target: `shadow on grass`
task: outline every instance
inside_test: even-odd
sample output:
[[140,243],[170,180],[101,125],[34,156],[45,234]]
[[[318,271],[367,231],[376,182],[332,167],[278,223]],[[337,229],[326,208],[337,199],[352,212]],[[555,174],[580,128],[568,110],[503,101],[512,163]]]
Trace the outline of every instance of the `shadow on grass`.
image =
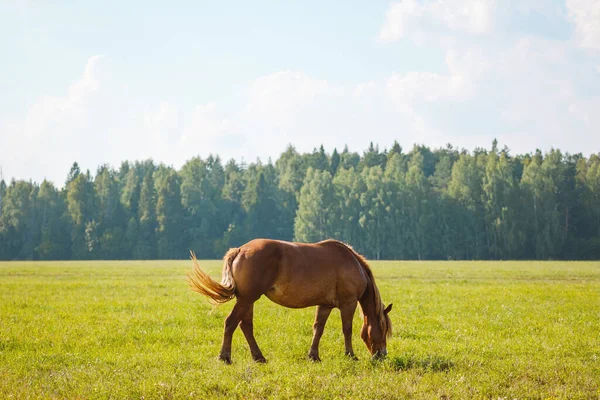
[[421,369],[426,371],[439,372],[447,371],[454,366],[453,362],[442,357],[433,355],[434,356],[429,355],[424,357],[417,357],[413,355],[403,355],[386,359],[385,363],[393,369],[397,371],[404,371],[414,369]]

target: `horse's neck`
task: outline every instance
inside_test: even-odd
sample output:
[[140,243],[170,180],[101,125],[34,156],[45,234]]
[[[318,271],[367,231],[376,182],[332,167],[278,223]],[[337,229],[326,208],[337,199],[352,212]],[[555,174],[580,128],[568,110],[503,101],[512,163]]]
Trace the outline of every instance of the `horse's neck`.
[[359,299],[359,303],[361,307],[363,313],[367,320],[372,321],[376,321],[377,319],[376,307],[375,296],[376,295],[371,281],[368,281],[367,288],[363,296]]

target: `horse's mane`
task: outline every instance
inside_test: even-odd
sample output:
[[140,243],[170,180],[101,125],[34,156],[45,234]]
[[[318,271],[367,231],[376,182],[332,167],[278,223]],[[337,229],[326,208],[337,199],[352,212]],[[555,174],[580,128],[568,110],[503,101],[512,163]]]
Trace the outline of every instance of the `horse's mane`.
[[392,326],[390,318],[384,311],[385,307],[382,300],[371,269],[367,262],[366,258],[357,252],[349,245],[338,240],[329,239],[320,243],[328,243],[340,245],[342,246],[351,252],[364,270],[372,287],[373,298],[375,306],[375,312],[381,331],[386,333],[387,338],[392,335]]

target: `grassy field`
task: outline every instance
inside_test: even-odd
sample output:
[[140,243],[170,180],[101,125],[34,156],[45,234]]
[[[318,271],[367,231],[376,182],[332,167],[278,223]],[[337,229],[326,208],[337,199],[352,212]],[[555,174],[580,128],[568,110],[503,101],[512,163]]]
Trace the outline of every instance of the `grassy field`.
[[[0,398],[351,398],[355,399],[438,398],[600,398],[600,262],[371,262],[385,303],[395,303],[391,314],[395,333],[388,345],[389,356],[386,361],[373,363],[358,335],[361,320],[356,312],[353,343],[360,361],[345,358],[339,313],[335,310],[328,322],[321,344],[322,363],[311,363],[305,358],[311,341],[314,308],[295,310],[282,308],[263,298],[255,306],[255,334],[268,363],[264,365],[253,363],[241,331],[234,334],[233,365],[225,365],[217,360],[224,319],[233,303],[214,309],[204,298],[188,290],[184,277],[192,263],[181,261],[144,262],[36,262],[0,263]],[[220,274],[221,261],[204,261],[200,264],[217,278]]]

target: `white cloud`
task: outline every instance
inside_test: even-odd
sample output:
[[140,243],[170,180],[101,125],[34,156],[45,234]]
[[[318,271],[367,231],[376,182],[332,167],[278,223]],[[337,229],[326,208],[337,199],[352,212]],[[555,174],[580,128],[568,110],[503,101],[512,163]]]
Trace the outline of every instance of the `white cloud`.
[[496,5],[494,0],[456,0],[454,1],[436,1],[431,6],[431,13],[435,16],[443,21],[451,29],[457,31],[463,31],[476,34],[488,33],[493,27],[493,16]]
[[575,26],[578,40],[581,46],[600,50],[600,1],[596,0],[566,0],[566,4],[569,12],[569,17],[573,22]]
[[415,0],[405,0],[398,3],[391,4],[386,13],[385,20],[378,37],[381,42],[391,42],[403,38],[407,33],[410,28],[411,19],[416,19],[422,16],[423,12],[423,7]]
[[[83,75],[68,87],[66,95],[62,96],[42,96],[30,107],[24,120],[5,117],[0,124],[0,159],[4,163],[6,172],[19,171],[13,175],[23,178],[36,177],[40,180],[45,176],[56,181],[57,177],[54,173],[56,168],[60,168],[64,171],[68,171],[68,166],[75,160],[68,160],[69,152],[74,144],[83,142],[81,129],[85,126],[88,115],[89,101],[99,89],[99,83],[97,77],[102,56],[98,55],[89,58],[85,66]],[[45,174],[40,178],[40,173]]]
[[[494,137],[507,144],[516,152],[527,152],[539,148],[557,147],[569,152],[584,152],[600,148],[600,140],[593,129],[600,124],[600,116],[592,111],[599,105],[600,87],[597,82],[598,58],[592,54],[579,51],[572,41],[546,38],[539,32],[532,31],[532,36],[524,36],[515,30],[502,35],[493,32],[494,23],[506,30],[517,15],[532,14],[542,15],[548,20],[558,24],[564,16],[557,5],[538,0],[476,3],[469,1],[446,1],[438,0],[421,2],[409,0],[391,4],[377,39],[386,42],[406,38],[419,43],[425,39],[444,50],[447,72],[414,71],[394,74],[387,79],[387,92],[399,110],[410,111],[421,117],[432,133],[429,144],[436,145],[443,138],[448,142],[469,148],[475,145],[488,145]],[[600,1],[566,0],[570,19],[575,23],[577,43],[583,47],[600,48]],[[439,138],[436,132],[444,132]]]
[[146,103],[125,83],[118,80],[108,71],[104,71],[110,62],[100,55],[88,58],[81,77],[67,87],[63,96],[40,96],[29,108],[27,114],[22,117],[0,115],[0,163],[6,176],[39,181],[46,178],[61,186],[72,163],[77,161],[83,169],[90,169],[93,173],[99,165],[107,163],[117,167],[125,160],[140,160],[150,158],[170,165],[181,166],[184,161],[198,154],[222,153],[224,141],[232,135],[228,120],[219,114],[214,103],[199,105],[188,111],[184,110],[177,103],[163,101],[153,104]]
[[305,74],[300,72],[287,70],[260,77],[256,79],[249,84],[248,96],[249,101],[246,107],[246,112],[256,114],[277,114],[283,116],[287,116],[295,112],[320,97],[339,96],[343,95],[343,89],[334,86],[323,80],[316,80],[311,78]]
[[493,28],[494,22],[494,14],[496,6],[495,0],[439,0],[424,2],[419,2],[415,0],[404,0],[397,3],[391,4],[386,14],[384,23],[377,38],[383,42],[392,42],[410,36],[418,41],[429,33],[446,29],[474,34],[482,34],[490,32]]
[[404,74],[395,74],[388,78],[386,84],[386,88],[391,99],[401,108],[412,108],[412,105],[418,102],[431,102],[458,97],[460,94],[463,83],[461,77],[448,75],[447,76],[426,72],[411,72]]
[[[40,181],[45,176],[61,185],[73,161],[93,170],[103,162],[118,166],[121,161],[149,158],[179,167],[192,156],[213,154],[249,161],[277,157],[290,142],[300,151],[309,151],[322,144],[329,150],[347,145],[353,150],[362,151],[372,141],[385,148],[397,140],[406,148],[417,142],[432,146],[442,146],[449,142],[460,147],[489,146],[494,137],[517,153],[556,147],[572,152],[588,152],[600,148],[600,140],[596,131],[600,123],[600,89],[597,70],[598,58],[575,46],[574,41],[545,39],[530,36],[509,42],[496,43],[493,39],[468,40],[460,33],[450,36],[446,32],[439,34],[450,39],[440,43],[445,55],[443,64],[432,69],[390,73],[386,77],[339,85],[295,70],[285,70],[258,77],[239,89],[243,96],[239,105],[227,107],[221,103],[184,104],[177,99],[148,101],[136,91],[136,87],[110,73],[110,60],[96,55],[88,60],[80,77],[65,88],[62,96],[40,96],[23,116],[0,116],[0,161],[7,176]],[[448,28],[469,13],[458,9],[443,22]],[[437,1],[425,6],[428,14]]]
[[552,147],[571,152],[582,152],[586,154],[600,147],[600,138],[595,133],[595,129],[600,123],[600,117],[591,110],[598,108],[600,96],[592,90],[585,90],[586,85],[594,80],[595,71],[592,63],[582,64],[580,59],[572,54],[569,42],[546,40],[539,38],[527,37],[519,40],[516,45],[503,51],[499,56],[497,64],[491,72],[497,82],[494,86],[494,92],[489,92],[485,95],[494,95],[498,100],[501,119],[507,125],[503,134],[497,139],[507,141],[516,151],[523,152],[532,151],[536,148],[548,149]]
[[[267,154],[272,157],[278,155],[287,144],[297,142],[300,135],[302,143],[312,141],[310,146],[314,146],[322,141],[332,143],[331,139],[323,136],[322,127],[334,125],[339,113],[338,109],[343,107],[351,96],[345,87],[334,85],[326,81],[312,78],[302,72],[286,70],[260,77],[249,83],[246,93],[246,103],[241,112],[233,116],[236,132],[245,132],[246,148],[253,154],[263,157]],[[327,137],[334,132],[330,130]],[[303,150],[311,150],[312,147]]]
[[207,104],[197,106],[189,116],[187,123],[183,130],[181,138],[181,144],[184,149],[192,150],[192,155],[201,153],[206,154],[209,148],[211,153],[219,152],[212,150],[216,148],[222,148],[225,141],[233,135],[231,127],[230,121],[219,112],[216,103],[212,102]]
[[123,160],[137,160],[151,158],[171,164],[180,160],[177,154],[181,147],[177,145],[181,135],[180,113],[176,105],[164,101],[153,107],[143,104],[125,84],[116,80],[110,72],[110,61],[101,56],[93,56],[87,60],[81,77],[67,87],[63,96],[40,96],[29,108],[28,112],[22,118],[5,116],[0,119],[0,161],[7,175],[20,179],[33,179],[40,182],[45,177],[61,187],[72,163],[77,161],[83,169],[90,169],[93,174],[98,166],[107,163],[118,167]]
[[31,109],[27,118],[24,134],[37,138],[39,131],[51,123],[60,124],[71,124],[83,119],[87,100],[98,90],[99,84],[97,80],[98,66],[103,56],[98,55],[89,58],[84,69],[83,76],[74,83],[69,86],[66,96],[62,97],[46,96],[42,96],[38,101]]
[[180,128],[179,111],[176,106],[167,102],[163,101],[158,106],[156,111],[146,114],[144,118],[145,125],[155,142],[159,144],[165,142],[173,141],[178,139],[180,135]]
[[368,97],[373,94],[378,90],[378,86],[376,82],[374,81],[368,81],[370,82],[363,83],[359,83],[354,89],[352,93],[352,96],[356,99],[362,98],[364,97]]
[[478,84],[490,67],[490,58],[485,56],[480,50],[451,48],[446,51],[445,62],[448,70],[448,74],[414,71],[401,74],[395,73],[386,79],[386,91],[392,102],[401,110],[413,109],[417,105],[442,101],[464,101],[476,95]]
[[502,6],[506,7],[509,10],[513,10],[521,14],[536,13],[548,16],[553,15],[557,15],[561,14],[560,7],[557,3],[546,0],[506,0],[498,4],[499,7]]

